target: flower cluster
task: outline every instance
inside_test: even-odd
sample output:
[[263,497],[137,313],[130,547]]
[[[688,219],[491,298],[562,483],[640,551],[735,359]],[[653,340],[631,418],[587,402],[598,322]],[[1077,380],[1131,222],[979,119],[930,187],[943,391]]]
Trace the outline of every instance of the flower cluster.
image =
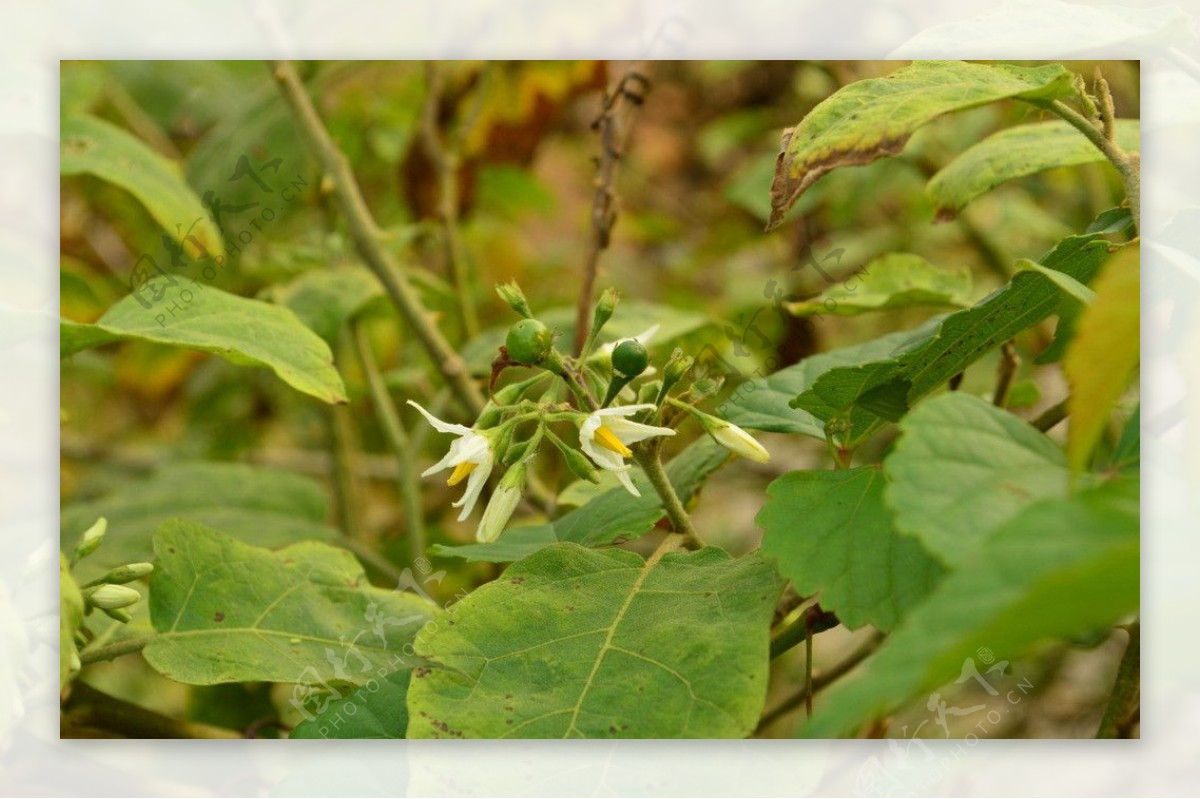
[[[510,330],[491,371],[493,385],[501,371],[514,365],[542,369],[535,377],[512,384],[495,393],[472,427],[442,421],[413,400],[408,401],[436,431],[456,436],[443,458],[422,473],[422,477],[451,469],[447,484],[452,487],[466,479],[466,490],[452,506],[460,509],[460,522],[470,516],[497,462],[507,467],[479,522],[475,538],[485,544],[496,540],[507,526],[525,491],[528,471],[542,441],[549,441],[560,453],[569,469],[577,476],[597,483],[600,471],[613,473],[625,490],[636,497],[642,495],[633,478],[633,462],[642,457],[656,457],[660,439],[676,435],[675,426],[690,415],[698,420],[707,433],[730,451],[760,463],[768,460],[770,454],[752,437],[738,426],[699,411],[694,405],[716,391],[713,381],[698,381],[679,390],[694,361],[677,349],[662,369],[662,380],[646,380],[659,372],[650,366],[646,345],[659,329],[658,324],[639,335],[599,345],[598,336],[617,305],[616,292],[604,292],[594,312],[592,328],[582,352],[577,358],[566,358],[553,347],[554,335],[534,317],[518,286],[510,284],[498,287],[498,294],[524,318]],[[559,423],[575,427],[579,448],[570,445],[552,429]],[[546,387],[544,379],[553,375],[561,379]],[[543,390],[536,400],[530,397],[539,387]],[[643,380],[636,392],[631,383]]]

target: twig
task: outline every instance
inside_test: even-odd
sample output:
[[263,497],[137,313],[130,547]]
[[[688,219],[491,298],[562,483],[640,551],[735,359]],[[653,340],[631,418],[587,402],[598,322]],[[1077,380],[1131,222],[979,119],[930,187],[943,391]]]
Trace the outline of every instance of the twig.
[[325,173],[338,200],[357,251],[380,280],[393,303],[416,333],[434,363],[452,389],[471,414],[477,415],[485,404],[484,397],[469,375],[463,361],[432,320],[407,278],[380,242],[381,234],[367,206],[346,157],[335,145],[319,117],[293,65],[287,61],[272,61],[273,75],[300,131]]
[[1001,357],[998,368],[998,374],[993,396],[993,405],[1003,408],[1007,405],[1008,397],[1013,380],[1021,362],[1013,341],[1009,340],[1005,342],[1001,349]]
[[1047,432],[1066,418],[1068,414],[1068,405],[1071,398],[1068,397],[1047,409],[1031,422],[1032,426],[1043,432]]
[[359,510],[362,505],[358,497],[357,482],[354,475],[356,455],[356,429],[353,410],[348,404],[334,405],[329,411],[334,491],[338,525],[350,540],[362,540],[363,534]]
[[425,544],[424,522],[421,510],[419,485],[415,469],[416,462],[409,438],[401,422],[399,414],[380,372],[369,342],[361,325],[352,321],[352,340],[367,380],[368,391],[389,446],[395,457],[398,469],[397,482],[404,511],[409,542],[410,560],[415,563],[418,559],[424,556]]
[[591,234],[585,259],[577,309],[573,352],[577,355],[581,353],[589,332],[596,275],[601,253],[608,248],[617,216],[616,199],[613,187],[630,128],[634,109],[642,103],[650,83],[643,73],[643,63],[635,62],[620,78],[611,92],[606,93],[599,116],[591,125],[600,134],[601,152],[597,160],[597,170],[591,215]]
[[691,523],[690,518],[672,484],[662,464],[658,447],[653,445],[647,448],[635,448],[634,457],[643,470],[662,501],[664,509],[675,531],[682,535],[682,539],[690,549],[703,548],[704,542],[700,539]]
[[201,723],[174,719],[106,694],[82,682],[76,682],[63,709],[62,725],[66,734],[75,736],[102,733],[109,733],[129,738],[150,739],[235,739],[243,737],[239,732]]
[[883,633],[876,632],[857,649],[844,659],[829,669],[813,675],[811,686],[806,686],[787,698],[772,710],[764,714],[755,731],[755,735],[760,734],[774,723],[806,702],[811,697],[852,670],[877,650],[885,637]]
[[[1034,104],[1052,112],[1077,129],[1092,142],[1117,169],[1122,179],[1135,225],[1140,232],[1140,158],[1137,152],[1126,152],[1118,146],[1115,140],[1107,137],[1103,128],[1103,121],[1100,127],[1074,109],[1059,100],[1047,102],[1034,100]],[[1111,105],[1111,95],[1106,98],[1102,95],[1100,99],[1102,108],[1106,102]],[[1099,86],[1102,92],[1107,91],[1107,84],[1102,82]]]
[[1140,623],[1136,620],[1128,628],[1129,640],[1119,666],[1114,686],[1095,738],[1129,738],[1139,719],[1140,701]]
[[444,74],[433,61],[427,64],[427,94],[421,122],[421,133],[423,148],[433,167],[438,183],[438,214],[441,225],[446,259],[462,319],[464,337],[469,340],[478,334],[479,326],[473,300],[465,249],[460,234],[458,215],[458,177],[459,155],[449,142],[440,135],[438,129],[438,114],[442,93]]
[[86,648],[80,652],[80,663],[84,665],[110,660],[125,655],[140,652],[151,640],[152,636],[125,639],[109,644],[97,647]]

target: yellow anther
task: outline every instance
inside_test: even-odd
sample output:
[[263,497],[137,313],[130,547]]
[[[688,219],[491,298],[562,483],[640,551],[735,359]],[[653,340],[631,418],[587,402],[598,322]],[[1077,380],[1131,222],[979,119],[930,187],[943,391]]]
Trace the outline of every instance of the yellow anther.
[[465,461],[458,464],[447,481],[447,486],[455,486],[469,475],[478,464],[471,461]]
[[617,453],[623,457],[630,457],[634,453],[607,427],[601,424],[596,430],[594,436],[596,443],[605,448]]

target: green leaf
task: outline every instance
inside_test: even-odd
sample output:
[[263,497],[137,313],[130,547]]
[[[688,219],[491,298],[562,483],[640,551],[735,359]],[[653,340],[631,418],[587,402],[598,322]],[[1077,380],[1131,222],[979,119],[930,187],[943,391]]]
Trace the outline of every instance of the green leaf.
[[[647,344],[652,351],[672,341],[713,324],[713,319],[703,314],[652,303],[627,299],[619,304],[615,313],[604,329],[600,341],[609,341],[639,335],[654,325],[660,325],[659,330]],[[490,364],[497,354],[498,347],[504,343],[507,332],[516,318],[514,314],[511,322],[485,330],[464,345],[462,355],[473,374],[486,375],[490,373]],[[542,310],[534,308],[537,318],[558,334],[570,336],[576,322],[576,309],[571,306]]]
[[288,737],[295,739],[404,739],[408,724],[407,693],[412,671],[407,669],[390,672],[384,677],[368,683],[329,702],[321,713],[298,724]]
[[[1040,123],[1022,125],[1002,130],[968,149],[934,175],[927,185],[927,192],[935,207],[938,219],[945,220],[953,218],[957,212],[978,197],[1004,182],[1055,167],[1072,166],[1104,161],[1105,157],[1084,135],[1065,121],[1054,120]],[[1117,142],[1122,149],[1133,151],[1140,149],[1140,124],[1138,119],[1122,119],[1116,121]]]
[[1140,404],[1127,421],[1120,437],[1109,458],[1109,468],[1118,472],[1137,474],[1140,469]]
[[148,308],[141,305],[145,300],[139,295],[128,295],[113,306],[92,326],[64,320],[60,322],[60,357],[66,357],[88,348],[123,340],[147,341],[215,354],[234,364],[269,368],[284,381],[298,390],[329,403],[347,402],[345,388],[334,366],[330,347],[286,308],[238,296],[196,283],[196,290],[184,289],[193,299],[181,305],[182,299]]
[[1095,293],[1089,288],[1063,272],[1048,268],[1028,259],[1018,259],[1016,266],[1018,270],[1035,272],[1045,277],[1057,286],[1068,298],[1081,305],[1090,305],[1095,297]]
[[[634,466],[631,473],[633,481],[642,496],[634,497],[621,487],[608,490],[586,504],[567,513],[552,522],[507,529],[495,543],[457,546],[434,545],[429,550],[434,555],[463,558],[469,561],[506,562],[519,560],[555,542],[572,542],[587,546],[598,546],[637,538],[649,531],[665,513],[657,494],[639,467]],[[666,465],[666,472],[682,501],[686,502],[697,493],[709,475],[729,460],[730,452],[707,436],[693,443]]]
[[272,287],[269,299],[292,310],[299,319],[332,347],[343,324],[357,314],[367,304],[384,293],[376,277],[365,267],[353,266],[343,268],[310,270],[286,284]]
[[988,535],[1034,500],[1066,496],[1070,476],[1062,449],[1046,435],[1012,414],[971,395],[953,391],[927,401],[900,422],[901,437],[884,463],[889,482],[885,497],[900,531],[920,539],[928,550],[950,565],[960,565],[972,558]]
[[968,109],[1009,98],[1046,100],[1073,94],[1072,75],[1060,64],[1029,68],[1007,65],[987,65],[953,61],[917,61],[882,78],[862,80],[847,85],[816,106],[796,127],[784,131],[771,192],[772,212],[767,229],[777,226],[785,213],[818,178],[838,167],[860,165],[901,152],[914,131],[944,114]]
[[60,552],[60,690],[65,687],[74,674],[79,664],[79,656],[75,635],[83,624],[84,606],[82,596],[77,583],[71,574],[66,557]]
[[944,570],[915,539],[897,534],[890,511],[883,502],[884,477],[875,467],[863,467],[840,471],[795,471],[776,480],[767,487],[768,501],[755,520],[765,531],[761,551],[777,559],[781,573],[792,581],[798,593],[806,597],[819,592],[822,609],[834,612],[850,630],[869,624],[888,631],[928,594],[941,578]]
[[[893,357],[899,352],[929,337],[936,329],[939,319],[933,319],[915,330],[892,333],[861,344],[811,356],[794,365],[778,371],[764,378],[753,378],[740,385],[718,409],[718,415],[744,428],[773,432],[801,434],[824,440],[824,420],[806,410],[797,410],[790,405],[797,395],[804,394],[823,375],[840,367],[851,367]],[[864,434],[876,420],[873,414],[857,409],[851,414],[853,437]],[[836,411],[827,407],[825,413],[831,418]]]
[[768,629],[782,585],[772,566],[757,553],[736,560],[716,547],[644,561],[631,551],[593,551],[573,544],[557,544],[530,556],[450,608],[445,623],[417,641],[417,654],[429,660],[434,668],[416,670],[409,691],[410,737],[631,738],[742,737],[753,731],[764,703],[768,673]]
[[[808,411],[823,421],[842,415],[857,407],[893,422],[897,420],[920,399],[1019,332],[1041,321],[1056,309],[1061,299],[1060,289],[1039,274],[1027,271],[1016,273],[1011,281],[972,307],[943,317],[934,332],[893,357],[863,364],[829,370],[790,403],[793,407]],[[1060,271],[1085,284],[1091,280],[1107,257],[1108,243],[1097,234],[1067,237],[1041,259],[1042,266]]]
[[[63,119],[61,126],[60,172],[64,175],[90,174],[129,191],[146,209],[172,240],[187,248],[191,257],[198,257],[209,251],[218,252],[223,248],[221,235],[197,196],[186,183],[180,166],[168,160],[125,131],[103,120],[87,115],[72,115]],[[188,238],[195,237],[199,250]]]
[[150,617],[157,632],[142,653],[160,674],[182,683],[204,685],[245,680],[310,684],[337,681],[361,685],[393,669],[412,666],[413,659],[402,651],[420,629],[440,612],[436,606],[413,593],[371,587],[351,553],[315,542],[303,542],[275,552],[243,544],[223,533],[185,520],[169,520],[154,535],[155,568],[150,581]]
[[826,737],[844,734],[900,707],[908,699],[922,696],[959,678],[978,650],[986,648],[1001,660],[1015,661],[1046,640],[1092,633],[1135,612],[1139,603],[1139,520],[1136,481],[1123,481],[1068,499],[1047,499],[1029,506],[993,534],[970,564],[948,576],[926,601],[911,612],[859,674],[837,684],[817,700],[812,720],[801,731],[808,737]]
[[324,523],[329,511],[323,487],[307,477],[274,468],[244,464],[211,462],[177,462],[164,466],[149,477],[131,481],[100,499],[68,505],[61,510],[60,526],[63,545],[69,551],[84,530],[100,516],[109,521],[104,545],[78,566],[81,576],[91,578],[124,563],[151,560],[153,532],[166,520],[178,517],[225,531],[246,543],[274,549],[303,540],[333,541],[340,533]]
[[1063,366],[1072,390],[1067,406],[1071,421],[1068,436],[1067,450],[1069,463],[1077,470],[1084,467],[1098,438],[1106,425],[1112,406],[1128,385],[1139,363],[1140,349],[1140,249],[1138,244],[1130,244],[1114,257],[1096,281],[1096,301],[1080,315],[1076,333],[1067,351]]
[[[964,267],[948,270],[937,268],[919,256],[905,253],[892,253],[873,260],[858,274],[836,284],[812,299],[787,304],[787,309],[795,316],[805,316],[826,314],[848,316],[870,312],[918,306],[959,307],[968,305],[971,286],[970,270]],[[852,287],[848,286],[851,281],[857,281]]]

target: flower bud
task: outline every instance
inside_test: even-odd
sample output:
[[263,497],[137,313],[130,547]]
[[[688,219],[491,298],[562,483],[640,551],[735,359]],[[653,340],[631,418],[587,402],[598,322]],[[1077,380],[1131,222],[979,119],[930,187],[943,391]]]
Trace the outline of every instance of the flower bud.
[[690,405],[672,400],[672,404],[688,412],[700,421],[706,432],[725,448],[738,455],[760,463],[769,462],[770,454],[761,444],[742,428],[727,421],[702,412]]
[[134,589],[121,585],[105,584],[83,591],[85,602],[93,607],[107,610],[127,607],[140,601],[141,595]]
[[505,345],[509,357],[513,362],[528,366],[538,365],[545,360],[553,346],[553,334],[544,324],[535,319],[523,319],[512,326],[508,332]]
[[125,584],[142,578],[152,573],[154,569],[154,564],[146,562],[138,562],[128,564],[112,569],[102,577],[88,583],[88,587],[99,585],[104,583],[115,584]]
[[513,311],[528,319],[533,319],[533,314],[523,293],[515,280],[505,284],[497,284],[496,289],[497,293],[509,306]]
[[129,624],[133,619],[132,615],[123,609],[114,609],[102,608],[101,611],[111,618],[121,623]]
[[596,484],[600,481],[599,474],[582,452],[571,447],[547,429],[546,435],[562,454],[568,467],[575,476]]
[[658,395],[657,404],[661,404],[669,392],[692,367],[694,363],[694,358],[684,355],[681,349],[676,348],[663,370],[662,385]]
[[598,301],[594,311],[592,330],[592,335],[596,336],[607,322],[612,316],[619,302],[620,296],[618,292],[613,288],[609,288],[604,291]]
[[520,501],[525,482],[526,467],[522,461],[507,469],[496,491],[488,502],[477,529],[476,538],[480,543],[491,543],[500,536]]
[[74,551],[71,561],[72,565],[93,552],[99,547],[106,533],[107,527],[107,519],[101,516],[88,530],[84,532]]

